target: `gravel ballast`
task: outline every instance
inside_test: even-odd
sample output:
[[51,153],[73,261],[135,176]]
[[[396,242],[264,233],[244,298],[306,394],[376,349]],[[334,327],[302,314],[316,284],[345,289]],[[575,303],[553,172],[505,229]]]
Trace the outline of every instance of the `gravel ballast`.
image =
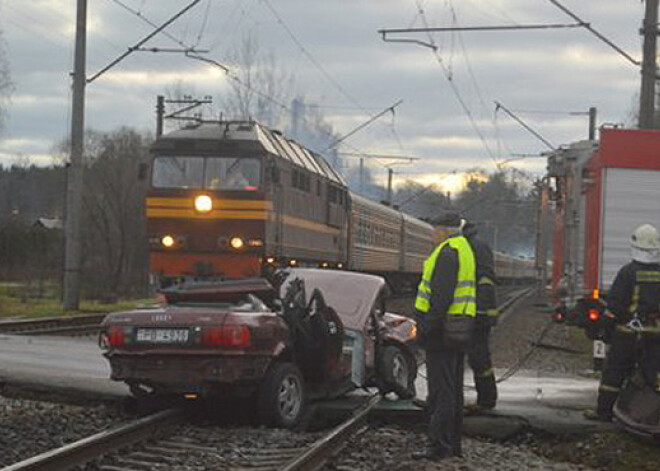
[[64,445],[122,423],[126,418],[118,409],[104,406],[86,407],[20,399],[0,397],[0,466],[6,466],[33,456]]

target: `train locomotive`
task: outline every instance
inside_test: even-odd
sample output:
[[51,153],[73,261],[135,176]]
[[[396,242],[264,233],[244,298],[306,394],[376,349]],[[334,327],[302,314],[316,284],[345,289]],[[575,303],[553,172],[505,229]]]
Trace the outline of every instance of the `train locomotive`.
[[[374,202],[349,191],[345,181],[324,158],[278,132],[252,121],[222,121],[197,123],[159,137],[151,148],[151,179],[146,204],[152,282],[159,289],[184,280],[207,279],[233,279],[266,276],[281,267],[307,267],[345,269],[384,276],[394,290],[414,290],[424,260],[433,248],[433,226],[388,206]],[[529,262],[498,253],[496,265],[506,280],[529,277]]]
[[146,212],[149,237],[151,273],[155,284],[162,287],[184,279],[210,278],[229,279],[261,276],[279,267],[290,266],[346,269],[385,275],[391,281],[413,283],[425,258],[432,247],[432,226],[395,210],[350,193],[344,180],[324,158],[282,135],[255,122],[227,121],[193,125],[162,136],[152,146],[151,183],[146,202]]

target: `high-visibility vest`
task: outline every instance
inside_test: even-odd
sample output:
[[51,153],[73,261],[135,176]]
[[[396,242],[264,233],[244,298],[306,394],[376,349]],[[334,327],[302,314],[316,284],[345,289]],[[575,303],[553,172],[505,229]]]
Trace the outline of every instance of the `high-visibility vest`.
[[447,245],[456,250],[458,254],[458,270],[457,281],[452,302],[446,314],[460,316],[476,316],[476,265],[473,250],[464,236],[455,236],[448,239],[438,246],[424,262],[422,278],[418,287],[418,291],[414,307],[421,313],[426,313],[430,310],[431,282],[437,259],[442,249]]

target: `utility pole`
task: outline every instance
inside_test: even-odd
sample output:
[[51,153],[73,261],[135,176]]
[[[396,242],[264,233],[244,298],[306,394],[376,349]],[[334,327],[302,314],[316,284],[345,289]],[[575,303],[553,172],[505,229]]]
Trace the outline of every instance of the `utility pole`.
[[388,176],[387,195],[387,200],[388,206],[392,206],[392,185],[393,169],[390,167],[387,168],[388,172]]
[[391,160],[396,161],[386,165],[384,164],[380,164],[388,170],[388,178],[386,203],[391,206],[392,202],[392,189],[393,171],[392,166],[404,163],[412,164],[421,158],[415,157],[379,154],[357,153],[344,152],[339,154],[343,156],[354,157],[359,157],[359,168],[360,190],[361,192],[363,190],[365,177],[364,172],[364,159]]
[[596,138],[597,116],[597,107],[589,107],[589,132],[588,137],[590,141],[594,141]]
[[[71,139],[70,161],[67,170],[65,237],[63,300],[62,305],[64,310],[77,310],[79,306],[81,279],[81,220],[83,177],[84,129],[85,94],[86,84],[92,82],[135,51],[140,51],[143,44],[160,32],[194,6],[202,0],[194,0],[175,15],[121,55],[115,60],[88,79],[86,75],[86,36],[87,0],[77,0],[77,8],[74,65],[72,92]],[[204,60],[198,56],[190,55],[198,51],[193,48],[188,48],[183,51],[167,51],[171,52],[185,52],[188,57]]]
[[156,137],[162,136],[163,132],[163,125],[165,106],[165,97],[162,95],[157,95],[157,103],[156,110],[157,116]]
[[645,17],[643,21],[643,26],[640,32],[644,36],[643,51],[642,72],[640,98],[639,119],[638,127],[641,129],[652,129],[654,125],[655,101],[656,61],[657,40],[658,32],[658,8],[659,0],[646,0]]
[[65,250],[63,294],[63,310],[78,310],[80,295],[81,265],[81,218],[83,175],[83,166],[84,112],[86,77],[86,24],[87,0],[77,0],[77,10],[75,52],[72,95],[71,142],[70,160],[67,171],[67,192],[65,236]]

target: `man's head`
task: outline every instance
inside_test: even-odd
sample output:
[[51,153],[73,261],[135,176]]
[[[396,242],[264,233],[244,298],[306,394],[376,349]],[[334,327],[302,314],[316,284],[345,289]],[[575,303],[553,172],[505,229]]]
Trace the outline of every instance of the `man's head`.
[[442,242],[448,237],[460,233],[463,222],[459,214],[455,212],[446,212],[442,214],[432,222],[435,228],[434,235],[434,240],[437,245]]
[[631,236],[631,244],[632,258],[637,261],[643,263],[656,263],[660,262],[660,238],[657,230],[652,224],[644,224],[637,227]]
[[478,231],[476,226],[473,222],[467,221],[463,224],[462,229],[462,233],[465,237],[470,238],[474,237],[476,236]]

